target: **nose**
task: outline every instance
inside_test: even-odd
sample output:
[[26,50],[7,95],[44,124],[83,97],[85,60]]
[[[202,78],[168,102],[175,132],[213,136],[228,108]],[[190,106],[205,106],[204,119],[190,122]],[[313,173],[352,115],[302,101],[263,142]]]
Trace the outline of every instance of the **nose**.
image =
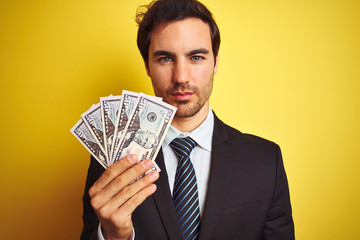
[[188,82],[188,68],[185,61],[183,60],[179,60],[175,63],[174,67],[173,80],[176,83],[183,83]]

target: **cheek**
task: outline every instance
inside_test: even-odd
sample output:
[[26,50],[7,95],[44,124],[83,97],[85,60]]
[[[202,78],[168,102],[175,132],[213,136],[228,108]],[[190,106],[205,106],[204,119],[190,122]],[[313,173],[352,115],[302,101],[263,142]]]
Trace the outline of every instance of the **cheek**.
[[212,67],[207,67],[205,68],[201,68],[194,71],[194,79],[196,79],[200,85],[207,85],[212,77],[214,73],[214,68]]
[[171,81],[171,73],[168,72],[170,71],[156,71],[156,69],[154,69],[154,70],[151,74],[151,80],[154,87],[158,89],[166,89],[170,83]]

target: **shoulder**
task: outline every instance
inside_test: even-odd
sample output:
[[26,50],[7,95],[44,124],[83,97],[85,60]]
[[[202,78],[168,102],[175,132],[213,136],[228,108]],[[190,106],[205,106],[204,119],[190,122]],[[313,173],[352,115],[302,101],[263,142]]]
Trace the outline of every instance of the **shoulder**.
[[234,174],[241,169],[246,169],[245,175],[254,177],[257,179],[261,178],[268,179],[275,179],[279,169],[283,168],[281,151],[279,146],[274,142],[252,134],[243,133],[236,129],[224,123],[219,120],[215,125],[214,129],[213,148],[214,153],[218,156],[222,156],[227,159],[230,167]]
[[219,118],[215,116],[214,133],[214,137],[219,138],[223,142],[230,147],[234,148],[235,151],[240,150],[250,152],[255,152],[258,154],[264,153],[268,154],[271,152],[277,154],[280,150],[279,146],[274,142],[264,138],[251,134],[242,132],[222,122]]

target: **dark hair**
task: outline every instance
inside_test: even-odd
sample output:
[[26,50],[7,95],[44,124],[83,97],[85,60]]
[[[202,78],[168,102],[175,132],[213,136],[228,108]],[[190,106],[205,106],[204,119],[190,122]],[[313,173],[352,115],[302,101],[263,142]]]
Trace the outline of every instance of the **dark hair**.
[[215,61],[218,54],[220,43],[220,33],[217,25],[213,18],[212,13],[201,3],[195,0],[154,0],[148,5],[141,6],[137,9],[136,20],[138,26],[137,45],[147,67],[148,67],[148,54],[150,43],[150,36],[153,29],[154,29],[163,23],[167,23],[191,17],[198,18],[209,25],[210,29],[212,45],[212,49]]

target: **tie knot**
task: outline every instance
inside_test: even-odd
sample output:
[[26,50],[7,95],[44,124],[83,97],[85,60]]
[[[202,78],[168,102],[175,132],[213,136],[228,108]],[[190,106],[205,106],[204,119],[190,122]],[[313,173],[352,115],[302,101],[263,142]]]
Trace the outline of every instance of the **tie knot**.
[[173,149],[175,151],[176,155],[178,155],[180,159],[185,156],[188,157],[190,156],[191,151],[195,148],[196,144],[196,143],[191,137],[187,137],[185,138],[175,138],[170,144],[170,145]]

